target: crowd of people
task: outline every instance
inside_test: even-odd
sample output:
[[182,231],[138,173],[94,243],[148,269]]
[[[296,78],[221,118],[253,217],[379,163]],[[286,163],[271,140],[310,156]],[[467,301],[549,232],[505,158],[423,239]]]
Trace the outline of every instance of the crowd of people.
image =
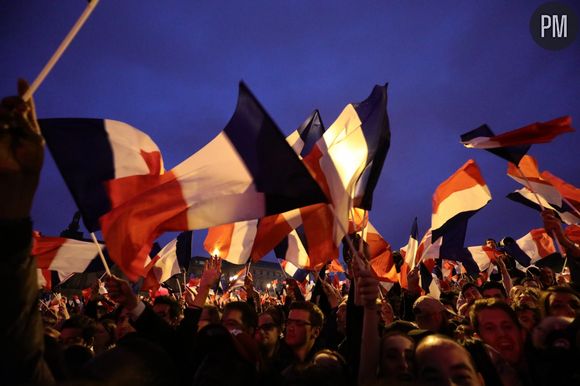
[[[34,257],[30,255],[32,228],[30,212],[43,160],[43,142],[32,103],[15,96],[3,99],[0,112],[0,236],[3,253],[0,263],[0,278],[5,290],[0,327],[1,339],[0,384],[144,385],[467,385],[580,385],[580,297],[578,292],[580,247],[566,236],[559,220],[549,211],[542,212],[545,229],[556,237],[566,256],[570,275],[557,275],[547,267],[520,270],[511,263],[513,259],[489,240],[489,245],[497,250],[497,274],[479,282],[466,276],[445,283],[438,298],[422,292],[417,269],[410,270],[405,288],[397,284],[385,292],[365,260],[365,253],[350,253],[346,283],[338,289],[328,280],[319,278],[307,299],[295,281],[288,280],[283,296],[259,293],[247,277],[242,300],[217,301],[210,295],[221,275],[220,258],[211,258],[206,264],[196,292],[186,290],[179,296],[140,297],[129,282],[113,275],[104,278],[105,291],[94,290],[87,296],[68,301],[63,297],[54,297],[47,302],[39,301]],[[27,90],[25,81],[19,83],[20,96]]]

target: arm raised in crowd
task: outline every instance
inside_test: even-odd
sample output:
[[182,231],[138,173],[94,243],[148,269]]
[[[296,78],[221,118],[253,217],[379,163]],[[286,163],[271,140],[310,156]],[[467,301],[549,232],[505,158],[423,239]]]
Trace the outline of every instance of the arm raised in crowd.
[[376,300],[379,295],[379,282],[368,265],[359,258],[355,258],[353,262],[353,275],[356,282],[356,300],[364,309],[363,326],[362,330],[359,368],[358,379],[360,385],[371,383],[376,380],[376,373],[378,365],[380,346],[379,347],[380,340],[378,327],[379,325],[379,315],[377,311],[377,307]]
[[[0,270],[0,280],[6,288],[10,288],[10,294],[3,303],[3,313],[0,319],[0,334],[2,361],[0,361],[0,372],[3,384],[54,384],[54,378],[43,358],[44,349],[43,330],[40,313],[38,309],[38,290],[36,268],[36,263],[30,252],[32,241],[32,223],[30,219],[30,213],[39,178],[44,156],[44,142],[37,124],[32,100],[26,103],[19,97],[9,97],[2,100],[0,107],[0,241],[3,251]],[[18,92],[21,97],[28,88],[28,84],[21,79],[18,83]]]

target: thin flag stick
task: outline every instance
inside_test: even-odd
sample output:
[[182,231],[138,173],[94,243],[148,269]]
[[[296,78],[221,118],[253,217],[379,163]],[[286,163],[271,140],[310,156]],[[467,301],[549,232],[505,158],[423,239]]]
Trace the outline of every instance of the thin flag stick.
[[97,247],[98,253],[104,266],[106,274],[109,276],[112,276],[110,270],[103,253],[101,247],[101,246],[98,242],[94,232],[91,232],[90,234],[93,241]]
[[[334,206],[332,204],[328,204],[329,209],[330,209],[334,216],[336,222],[344,233],[345,235],[344,239],[345,239],[353,256],[354,259],[360,259],[360,257],[355,248],[348,234],[348,233],[343,224],[342,224],[337,216]],[[379,288],[379,295],[381,290],[380,288],[380,284],[378,284]],[[361,240],[361,245],[363,242],[363,240]],[[358,262],[362,264],[361,260]]]
[[82,27],[97,5],[100,0],[91,0],[79,18],[59,46],[32,84],[23,96],[24,101],[28,101],[32,96],[60,58],[69,45],[75,37],[78,32]]
[[571,207],[574,212],[580,217],[580,210],[579,210],[567,199],[563,196],[562,195],[562,200]]
[[[518,165],[516,165],[516,169],[517,169],[521,177],[523,177],[525,181],[527,186],[526,186],[534,195],[538,203],[542,210],[543,212],[545,208],[542,204],[540,199],[538,195],[533,189],[529,180],[521,170]],[[551,237],[553,238],[557,251],[560,255],[566,258],[567,258],[566,254],[564,253],[562,248],[556,236],[554,231],[551,232]]]

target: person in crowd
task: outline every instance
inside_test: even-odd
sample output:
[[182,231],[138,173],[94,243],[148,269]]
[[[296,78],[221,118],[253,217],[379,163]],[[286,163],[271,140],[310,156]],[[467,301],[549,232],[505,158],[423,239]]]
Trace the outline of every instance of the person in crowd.
[[577,316],[580,309],[580,295],[570,287],[564,286],[555,286],[547,289],[543,294],[539,302],[542,308],[543,316],[561,316],[573,318]]
[[234,302],[227,303],[224,309],[221,323],[231,332],[235,330],[239,330],[253,336],[255,331],[257,318],[254,309],[247,303],[243,301],[232,301]]
[[516,313],[519,322],[522,327],[528,335],[531,334],[534,329],[539,322],[541,317],[539,308],[535,306],[530,306],[529,304],[521,303],[513,306],[513,308]]
[[493,281],[487,281],[480,287],[480,291],[483,298],[494,298],[506,302],[508,301],[507,293],[504,287],[501,283]]
[[425,295],[418,298],[413,305],[413,311],[417,325],[421,329],[429,330],[434,333],[439,333],[444,335],[453,336],[453,329],[449,322],[448,312],[445,306],[438,300],[429,295]]
[[320,334],[324,320],[324,315],[316,305],[307,301],[295,302],[290,305],[290,309],[286,323],[285,342],[293,352],[296,363],[303,363],[310,359],[316,351],[315,344],[317,339]]
[[416,373],[419,383],[423,385],[461,385],[484,386],[484,381],[482,375],[478,372],[474,362],[468,351],[450,338],[439,335],[430,335],[422,340],[417,347],[415,352],[416,366]]
[[505,302],[494,299],[482,299],[475,302],[470,312],[470,320],[473,328],[482,341],[498,351],[503,358],[522,375],[527,369],[526,359],[524,353],[525,332],[521,327],[514,311]]
[[154,299],[152,310],[159,316],[174,328],[177,327],[181,320],[182,314],[182,309],[180,305],[173,297],[169,296],[159,296]]

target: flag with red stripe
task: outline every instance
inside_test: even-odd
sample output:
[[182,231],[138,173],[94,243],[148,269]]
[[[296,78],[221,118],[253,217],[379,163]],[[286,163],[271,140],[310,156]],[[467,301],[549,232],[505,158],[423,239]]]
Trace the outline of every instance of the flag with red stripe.
[[[222,132],[203,148],[170,171],[147,181],[147,188],[101,218],[102,229],[111,257],[131,280],[143,274],[144,262],[154,240],[165,231],[193,230],[286,212],[292,209],[326,201],[326,197],[285,139],[274,122],[245,85],[241,83],[236,111]],[[124,179],[110,181],[111,190],[121,191],[127,184],[132,187],[133,183]],[[128,179],[143,180],[139,175]]]

